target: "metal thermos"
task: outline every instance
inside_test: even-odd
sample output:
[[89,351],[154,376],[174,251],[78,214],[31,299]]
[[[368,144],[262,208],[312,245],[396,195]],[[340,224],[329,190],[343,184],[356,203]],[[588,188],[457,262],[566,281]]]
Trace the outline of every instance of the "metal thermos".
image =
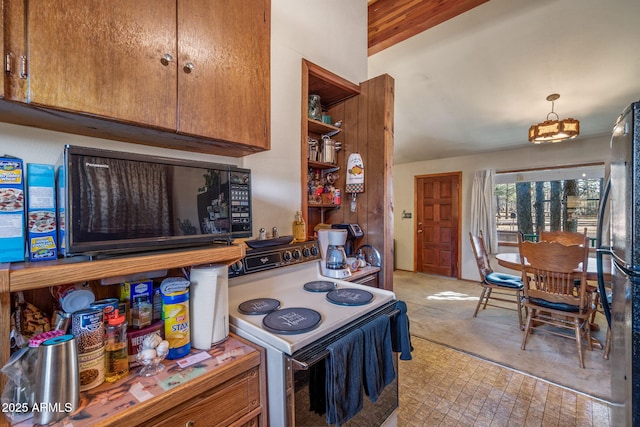
[[38,356],[36,364],[36,376],[35,403],[39,405],[39,410],[34,412],[34,424],[46,424],[63,419],[74,411],[79,405],[79,380],[78,359],[74,335],[62,335],[45,341],[38,347]]

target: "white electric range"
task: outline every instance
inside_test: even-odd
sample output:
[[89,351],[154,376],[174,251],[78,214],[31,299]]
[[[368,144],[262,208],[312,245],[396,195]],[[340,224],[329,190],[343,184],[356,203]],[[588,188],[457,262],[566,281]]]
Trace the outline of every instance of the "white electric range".
[[[301,408],[307,403],[298,403],[304,393],[297,377],[303,376],[310,366],[323,360],[328,354],[325,346],[380,315],[392,316],[397,313],[394,292],[322,276],[320,266],[321,259],[317,241],[311,241],[250,250],[242,261],[230,268],[229,289],[229,314],[230,330],[236,334],[266,348],[270,425],[302,425],[308,408]],[[376,411],[386,414],[397,407],[397,382],[391,389],[395,388],[388,411]],[[314,418],[313,423],[320,422]]]

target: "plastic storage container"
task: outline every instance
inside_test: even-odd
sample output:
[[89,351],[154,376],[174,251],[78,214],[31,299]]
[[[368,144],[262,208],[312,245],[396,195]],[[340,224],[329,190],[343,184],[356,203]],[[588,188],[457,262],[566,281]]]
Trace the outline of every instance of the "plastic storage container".
[[127,324],[124,315],[118,315],[109,319],[106,331],[105,360],[105,381],[113,382],[127,375],[129,371],[127,335]]

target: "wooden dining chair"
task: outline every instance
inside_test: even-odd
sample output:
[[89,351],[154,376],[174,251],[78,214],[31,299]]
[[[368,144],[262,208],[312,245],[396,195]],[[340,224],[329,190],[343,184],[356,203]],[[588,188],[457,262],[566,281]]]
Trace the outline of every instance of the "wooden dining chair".
[[522,312],[523,308],[522,303],[522,298],[523,284],[521,278],[517,276],[493,271],[490,264],[488,253],[485,246],[482,231],[477,235],[469,234],[471,244],[480,276],[480,280],[479,284],[482,289],[473,317],[477,317],[480,307],[484,309],[488,306],[499,308],[514,310],[510,305],[493,304],[497,302],[515,303],[518,316],[519,327],[522,329],[524,324]]
[[[587,236],[587,228],[585,227],[582,233],[578,232],[558,231],[543,231],[540,227],[538,233],[539,241],[545,241],[549,242],[553,241],[561,243],[565,245],[588,245],[588,237],[585,243],[585,239]],[[593,293],[594,301],[594,305],[597,307],[600,303],[600,295],[596,286],[588,284],[587,289],[588,292]],[[595,322],[596,312],[595,310],[589,323],[592,325],[592,329],[599,327]],[[576,279],[576,286],[579,286],[580,281]]]
[[[567,245],[557,242],[542,241],[535,243],[518,239],[524,288],[524,304],[527,310],[527,317],[522,340],[521,349],[525,350],[528,337],[535,330],[543,331],[552,334],[575,339],[577,347],[580,367],[584,368],[582,341],[586,337],[588,350],[592,350],[592,341],[589,320],[594,310],[593,293],[588,291],[586,276],[588,253],[587,237],[583,236],[583,245]],[[572,329],[573,336],[565,332]],[[580,286],[575,285],[577,279]]]
[[560,231],[545,231],[539,228],[538,233],[538,241],[552,242],[553,241],[561,243],[565,245],[578,245],[585,244],[585,238],[587,234],[587,228],[585,227],[582,233],[578,232]]

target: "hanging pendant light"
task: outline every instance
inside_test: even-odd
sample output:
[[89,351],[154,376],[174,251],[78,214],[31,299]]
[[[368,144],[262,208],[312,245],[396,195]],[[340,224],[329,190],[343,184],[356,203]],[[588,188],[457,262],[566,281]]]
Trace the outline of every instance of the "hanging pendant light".
[[[558,94],[550,94],[546,99],[552,103],[552,109],[545,121],[536,125],[532,125],[529,130],[528,141],[537,144],[550,142],[554,143],[574,138],[579,135],[579,121],[575,119],[571,118],[560,120],[558,114],[554,112],[554,102],[561,96]],[[550,120],[551,115],[555,115],[555,120]]]

